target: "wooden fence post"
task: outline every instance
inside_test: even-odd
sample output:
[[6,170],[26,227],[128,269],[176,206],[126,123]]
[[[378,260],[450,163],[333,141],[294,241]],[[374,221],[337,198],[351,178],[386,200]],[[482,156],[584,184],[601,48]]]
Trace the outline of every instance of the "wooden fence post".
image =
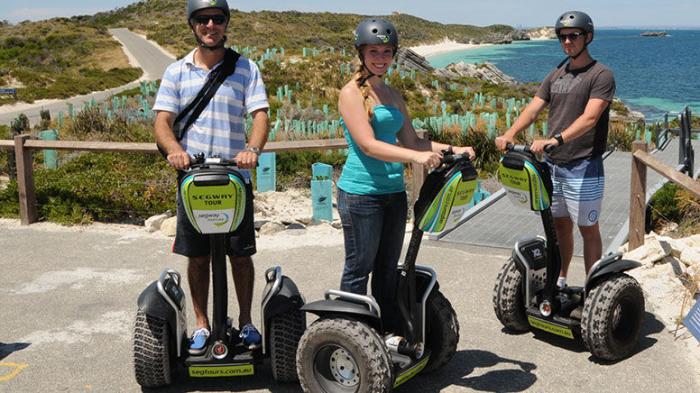
[[[412,207],[415,202],[419,196],[420,190],[424,182],[427,175],[427,168],[422,165],[413,163],[411,164],[412,172],[412,177],[413,189],[409,205],[409,209],[412,213]],[[418,137],[422,139],[427,139],[428,135],[427,130],[416,130]]]
[[17,171],[17,177],[19,192],[20,219],[22,225],[28,225],[38,221],[38,216],[36,206],[36,201],[33,174],[33,151],[24,147],[25,142],[30,139],[30,135],[16,135],[14,139],[15,145],[15,152]]
[[634,152],[641,150],[647,153],[647,144],[641,141],[634,141],[632,147],[631,189],[630,198],[629,223],[629,247],[628,251],[630,251],[644,245],[645,227],[646,199],[646,175],[647,169],[645,164],[634,156]]

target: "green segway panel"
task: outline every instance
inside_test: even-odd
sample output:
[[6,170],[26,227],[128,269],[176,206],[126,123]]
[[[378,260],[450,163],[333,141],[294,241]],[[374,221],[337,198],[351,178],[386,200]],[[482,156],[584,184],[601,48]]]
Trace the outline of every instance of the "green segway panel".
[[230,233],[236,230],[242,221],[245,213],[246,197],[245,181],[240,173],[235,170],[227,168],[205,168],[191,170],[180,183],[180,193],[185,211],[190,222],[199,233],[204,234]]
[[[451,226],[456,225],[468,208],[478,185],[475,172],[471,164],[468,164],[468,169],[460,166],[443,173],[436,172],[429,174],[439,179],[431,181],[426,180],[424,187],[429,186],[440,187],[438,192],[434,196],[428,207],[424,211],[421,217],[417,217],[418,226],[422,231],[430,233],[440,232]],[[425,197],[427,193],[421,192],[421,198]]]
[[542,174],[540,171],[538,163],[533,163],[528,157],[521,153],[517,152],[509,152],[501,158],[497,176],[499,181],[507,191],[507,195],[514,205],[536,211],[541,211],[551,207],[551,197]]

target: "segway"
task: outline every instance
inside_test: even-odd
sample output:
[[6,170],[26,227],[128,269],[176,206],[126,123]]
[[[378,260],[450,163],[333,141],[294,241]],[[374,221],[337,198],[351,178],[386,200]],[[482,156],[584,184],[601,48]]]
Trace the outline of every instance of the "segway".
[[446,151],[441,165],[427,176],[414,207],[415,222],[404,263],[398,266],[397,302],[401,320],[396,331],[387,331],[382,320],[382,311],[373,297],[336,290],[326,290],[325,299],[304,305],[301,310],[315,314],[319,317],[302,336],[297,353],[297,369],[301,386],[305,392],[324,393],[348,392],[373,393],[390,391],[421,372],[430,372],[443,366],[454,356],[459,338],[459,327],[456,314],[450,303],[440,291],[436,272],[428,266],[416,266],[416,259],[424,232],[437,232],[460,219],[467,208],[477,186],[477,174],[467,157]]
[[591,268],[582,287],[568,286],[560,290],[556,283],[561,265],[561,259],[551,209],[552,181],[547,164],[538,160],[526,145],[509,145],[499,165],[498,178],[514,205],[539,212],[546,237],[534,237],[516,242],[512,255],[499,272],[494,289],[493,303],[496,316],[505,327],[513,331],[523,332],[533,328],[571,339],[581,339],[588,350],[597,358],[609,361],[620,360],[630,355],[637,346],[640,337],[645,308],[643,293],[638,281],[623,272],[641,266],[638,262],[622,259],[622,253],[609,254],[597,261]]
[[185,312],[186,304],[179,273],[171,269],[165,269],[158,280],[149,285],[139,296],[133,342],[135,374],[137,382],[144,387],[156,387],[170,384],[176,371],[182,366],[192,378],[251,376],[264,358],[269,357],[274,378],[279,381],[288,382],[297,380],[294,360],[298,341],[305,328],[305,313],[299,310],[305,302],[293,281],[281,273],[280,267],[269,268],[265,273],[266,285],[263,291],[261,324],[262,345],[251,351],[242,344],[237,331],[227,316],[228,299],[226,257],[227,234],[234,231],[240,224],[246,209],[246,179],[234,167],[236,162],[200,156],[195,157],[190,169],[179,183],[180,195],[189,220],[198,232],[210,235],[212,267],[213,305],[212,329],[207,346],[202,355],[189,355]]

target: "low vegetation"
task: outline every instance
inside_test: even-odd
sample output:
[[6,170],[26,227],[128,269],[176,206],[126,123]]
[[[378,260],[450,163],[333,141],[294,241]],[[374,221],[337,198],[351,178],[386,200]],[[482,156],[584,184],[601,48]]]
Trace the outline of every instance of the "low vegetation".
[[[38,99],[64,98],[123,85],[140,77],[143,72],[139,69],[130,67],[119,43],[113,39],[104,26],[97,26],[84,17],[75,17],[70,19],[59,18],[38,22],[23,22],[16,25],[0,24],[0,87],[17,87],[17,101],[33,102]],[[0,96],[0,105],[16,102],[13,96]]]

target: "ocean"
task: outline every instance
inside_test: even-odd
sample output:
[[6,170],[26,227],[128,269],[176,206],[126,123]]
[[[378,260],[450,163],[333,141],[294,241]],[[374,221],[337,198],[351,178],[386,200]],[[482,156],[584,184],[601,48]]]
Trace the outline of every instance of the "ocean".
[[[700,114],[700,30],[666,30],[670,35],[666,37],[643,37],[639,34],[646,30],[611,30],[596,30],[594,41],[588,48],[594,58],[610,67],[614,73],[617,87],[616,95],[634,110],[642,112],[650,122],[659,119],[667,112],[679,112],[688,104],[694,113]],[[564,57],[557,40],[542,40],[517,42],[507,45],[494,45],[470,50],[445,53],[428,57],[429,62],[436,67],[443,67],[456,61],[479,62],[488,61],[495,64],[505,73],[522,82],[540,82]]]

